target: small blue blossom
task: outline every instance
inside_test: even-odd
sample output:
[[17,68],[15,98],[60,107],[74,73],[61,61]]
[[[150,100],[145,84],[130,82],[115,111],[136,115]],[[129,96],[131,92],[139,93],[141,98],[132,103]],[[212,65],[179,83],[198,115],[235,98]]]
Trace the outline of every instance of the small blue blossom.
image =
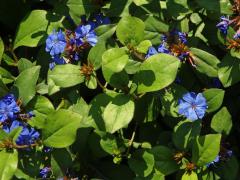
[[145,56],[146,59],[153,55],[157,54],[158,53],[156,49],[152,46],[150,47],[149,47],[146,57]]
[[2,122],[6,120],[7,119],[13,119],[15,118],[14,114],[20,112],[20,108],[17,104],[16,102],[13,94],[9,94],[5,96],[0,100],[0,122]]
[[87,25],[82,25],[78,26],[75,32],[76,36],[76,42],[77,46],[80,46],[87,42],[88,43],[92,46],[95,46],[97,42],[97,38],[96,34],[93,29],[93,27],[89,24]]
[[50,53],[51,56],[58,55],[64,52],[64,50],[66,46],[66,42],[64,32],[63,34],[61,30],[59,32],[53,31],[53,33],[49,35],[46,41],[46,46],[45,50]]
[[180,39],[181,43],[186,44],[187,42],[187,34],[185,33],[183,33],[179,31],[178,30],[177,34],[179,38],[179,41]]
[[200,93],[197,94],[193,92],[190,92],[183,95],[182,99],[179,100],[179,108],[178,110],[179,114],[183,115],[189,119],[190,120],[194,121],[198,119],[202,119],[204,117],[207,107],[208,107],[207,104],[205,97]]
[[238,30],[233,37],[235,40],[238,39],[240,39],[240,30]]
[[189,57],[189,52],[183,52],[177,57],[182,61],[183,61],[187,58]]
[[163,34],[161,37],[162,42],[167,42],[167,35]]
[[53,55],[52,62],[49,63],[49,69],[51,70],[56,66],[54,65],[59,65],[66,64],[66,62],[63,57],[58,56],[60,55],[55,55],[54,57]]
[[220,156],[218,154],[215,159],[211,162],[206,165],[208,167],[212,166],[219,162],[220,160]]
[[215,26],[225,35],[227,35],[227,33],[230,22],[229,18],[228,18],[224,16],[220,17],[221,22],[220,22]]
[[102,13],[100,13],[96,15],[95,18],[97,25],[100,26],[98,25],[110,24],[110,19],[108,17],[104,17]]
[[168,48],[167,48],[165,43],[161,43],[158,48],[158,52],[161,53],[171,54],[170,53],[170,52]]
[[221,81],[217,78],[213,78],[212,81],[212,83],[213,87],[217,88],[221,88],[222,86],[222,85]]
[[184,44],[188,43],[187,42],[187,33],[184,33],[179,31],[175,29],[176,30],[174,30],[169,33],[173,36],[177,36],[180,42]]
[[42,150],[44,153],[48,153],[52,151],[53,149],[53,148],[45,146],[44,146]]
[[22,127],[22,130],[17,139],[16,142],[17,145],[28,145],[32,144],[38,139],[39,139],[40,134],[35,129],[31,127],[27,127],[27,125],[23,123],[16,120],[14,120],[11,125],[10,127],[6,126],[3,127],[3,130],[7,133],[9,133],[16,128],[21,127]]
[[49,167],[45,167],[41,169],[39,173],[39,176],[44,179],[48,178],[51,173],[51,168]]

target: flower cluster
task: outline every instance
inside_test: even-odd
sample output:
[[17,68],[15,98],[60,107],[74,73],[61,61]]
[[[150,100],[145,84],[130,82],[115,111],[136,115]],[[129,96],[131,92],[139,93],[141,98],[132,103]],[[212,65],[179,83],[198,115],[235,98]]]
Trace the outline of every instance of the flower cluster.
[[33,115],[33,113],[31,112],[25,113],[21,113],[21,110],[15,99],[13,94],[9,94],[5,96],[0,100],[0,120],[2,127],[2,128],[6,133],[10,133],[11,132],[15,129],[19,127],[23,128],[22,129],[17,139],[16,140],[16,144],[19,145],[30,145],[34,143],[37,139],[39,139],[40,134],[33,128],[28,125],[25,121],[26,119],[30,119]]
[[230,18],[231,17],[222,16],[220,17],[220,21],[216,26],[220,31],[223,35],[227,36],[229,27],[232,26],[233,28],[236,32],[231,39],[227,39],[228,43],[228,49],[233,49],[236,51],[240,51],[240,14],[240,1],[236,0],[234,1],[233,12],[234,12],[232,17]]
[[50,63],[48,68],[53,69],[56,64],[60,64],[73,63],[74,61],[78,61],[80,58],[81,53],[86,49],[92,46],[95,46],[98,40],[97,41],[97,36],[94,30],[96,28],[100,25],[107,24],[111,23],[110,22],[109,18],[105,17],[101,14],[97,14],[94,19],[90,21],[91,20],[87,21],[85,17],[82,17],[82,19],[81,23],[75,30],[75,31],[66,30],[64,34],[60,29],[58,32],[54,31],[50,34],[46,40],[46,52],[49,52],[52,58],[51,62]]
[[205,97],[200,93],[197,94],[193,92],[190,92],[183,95],[182,99],[179,100],[179,105],[178,110],[179,114],[183,115],[184,116],[190,120],[194,121],[198,119],[202,119],[203,118],[208,107],[207,104]]
[[193,63],[192,57],[190,55],[190,51],[187,46],[187,34],[176,30],[174,30],[169,33],[164,35],[162,35],[161,42],[157,49],[155,47],[151,46],[149,49],[145,58],[147,58],[155,54],[159,53],[163,53],[170,54],[177,57],[182,61],[188,61],[192,64],[191,65],[195,66]]
[[45,167],[41,169],[39,175],[40,177],[44,179],[48,178],[51,174],[51,168],[49,167]]

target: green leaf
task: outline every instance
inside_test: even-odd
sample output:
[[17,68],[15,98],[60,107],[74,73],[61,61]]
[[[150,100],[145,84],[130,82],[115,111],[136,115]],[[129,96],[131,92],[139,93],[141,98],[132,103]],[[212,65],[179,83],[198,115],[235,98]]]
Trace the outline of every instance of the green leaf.
[[0,38],[0,63],[1,63],[3,52],[4,54],[4,43],[1,37]]
[[175,84],[171,84],[164,92],[164,90],[159,92],[162,106],[162,112],[167,115],[174,117],[180,117],[179,113],[178,112],[178,104],[179,99],[183,96],[183,94],[187,93],[187,90],[183,87],[179,85]]
[[[12,66],[17,66],[17,63],[9,56],[5,53],[2,55],[2,59],[7,65]],[[0,60],[0,62],[1,62],[1,61]]]
[[102,64],[103,74],[105,74],[105,76],[109,76],[107,74],[108,72],[115,73],[121,72],[124,68],[128,62],[128,55],[126,53],[126,49],[124,48],[113,48],[104,52],[102,56]]
[[240,71],[240,61],[236,58],[233,57],[229,54],[227,54],[223,59],[219,65],[219,67],[218,76],[220,80],[224,87],[228,87],[233,85],[239,82],[240,80],[240,75],[239,77]]
[[97,81],[95,76],[91,75],[90,78],[85,80],[85,85],[90,89],[96,89],[97,87]]
[[161,34],[169,31],[169,25],[164,22],[158,19],[151,15],[149,15],[144,22],[145,24],[145,26],[144,39],[149,40],[155,45],[159,45],[161,38]]
[[217,66],[220,61],[219,62],[218,58],[211,54],[202,50],[195,48],[190,48],[191,51],[193,55],[194,61],[194,62],[196,65],[196,69],[201,73],[205,74],[210,77],[217,77],[218,71],[218,66]]
[[199,166],[204,166],[208,163],[212,162],[216,157],[218,154],[220,150],[220,148],[221,134],[209,134],[207,135],[198,137],[196,140],[196,141],[193,146],[192,153],[192,162]]
[[11,152],[7,152],[4,150],[0,152],[1,161],[0,162],[0,179],[4,180],[8,180],[12,179],[14,174],[17,169],[18,161],[18,152],[16,151]]
[[138,93],[142,93],[156,91],[164,88],[171,84],[171,83],[175,80],[178,68],[180,64],[180,63],[179,59],[173,56],[166,54],[157,54],[152,56],[141,64],[139,72],[136,73],[134,77],[134,81],[138,86],[138,90],[137,88]]
[[98,130],[105,131],[105,126],[104,121],[102,115],[106,106],[111,102],[112,98],[112,97],[106,94],[99,94],[91,101],[90,106],[89,115],[89,119],[93,121],[94,126],[92,126]]
[[152,46],[152,45],[151,41],[147,40],[145,40],[141,42],[140,43],[136,48],[136,49],[138,52],[146,54],[150,46]]
[[134,3],[138,6],[144,5],[149,3],[153,0],[133,0]]
[[57,165],[58,165],[61,170],[61,171],[66,172],[69,167],[71,167],[72,163],[72,158],[70,153],[67,149],[63,148],[61,149],[54,149],[52,153],[52,156],[54,160],[55,160]]
[[106,131],[110,133],[113,133],[122,128],[127,126],[132,119],[133,118],[134,110],[134,103],[129,96],[121,94],[117,96],[106,106],[106,107],[103,113],[103,118],[105,123]]
[[12,74],[5,69],[1,67],[0,68],[0,77],[3,83],[6,84],[13,82],[15,78]]
[[98,27],[94,30],[96,33],[98,37],[98,41],[101,42],[101,41],[105,42],[106,41],[113,35],[116,30],[116,26],[117,28],[116,24],[110,24],[106,25],[102,25]]
[[7,94],[9,91],[7,87],[2,81],[0,78],[0,97],[1,97]]
[[102,59],[102,69],[104,77],[107,82],[114,87],[118,88],[122,88],[128,85],[128,80],[129,82],[128,76],[124,70],[123,70],[126,65],[128,61],[128,56],[126,53],[125,48],[113,48],[108,50],[103,54]]
[[200,0],[202,1],[197,1],[197,2],[199,6],[200,7],[205,8],[207,10],[211,11],[215,11],[220,14],[231,14],[232,12],[231,8],[232,8],[231,2],[228,0],[211,0],[210,2],[207,0]]
[[103,149],[103,150],[112,155],[116,153],[117,151],[118,153],[118,148],[117,141],[114,135],[108,134],[107,134],[101,138],[100,143],[100,144]]
[[154,163],[154,156],[150,153],[144,150],[137,150],[128,161],[128,163],[130,167],[138,176],[145,177],[149,175],[153,171]]
[[69,13],[71,17],[75,23],[76,24],[80,24],[81,22],[81,16],[84,15],[89,15],[90,13],[95,11],[98,7],[93,1],[89,0],[68,0],[67,3],[67,5],[69,9]]
[[20,73],[15,82],[14,86],[17,87],[17,93],[20,95],[18,96],[22,101],[25,106],[35,95],[36,91],[36,85],[39,75],[40,70],[40,66],[36,66],[29,68]]
[[116,33],[117,37],[122,44],[126,45],[130,44],[134,46],[139,44],[143,39],[144,34],[144,30],[145,26],[143,21],[140,19],[135,17],[129,16],[125,16],[127,17],[123,17],[119,22],[117,26]]
[[187,121],[180,121],[174,128],[174,132],[172,136],[172,139],[174,144],[177,148],[177,149],[185,151],[184,150],[192,149],[191,148],[192,144],[196,137],[200,135],[201,127],[201,120],[195,121],[194,122],[186,120]]
[[182,177],[181,180],[198,180],[198,178],[197,174],[193,171],[190,172],[192,173],[189,173],[185,172]]
[[229,180],[238,179],[239,175],[239,162],[237,158],[238,157],[232,156],[230,159],[225,162],[223,167],[215,170],[214,172],[219,175],[220,175],[221,178],[224,179],[228,180],[229,178]]
[[124,69],[128,74],[135,74],[138,70],[139,72],[140,65],[141,67],[141,62],[129,59],[127,64],[126,65]]
[[182,15],[182,16],[180,16],[181,17],[184,15],[187,14],[191,13],[191,11],[189,7],[188,6],[188,1],[186,0],[167,0],[167,7],[168,13],[169,13],[175,18],[180,17],[178,16],[181,15]]
[[82,117],[81,115],[68,110],[61,109],[51,114],[47,117],[46,123],[42,131],[43,139],[43,144],[47,146],[57,148],[61,148],[69,146],[75,141],[77,130],[81,125]]
[[108,16],[113,17],[122,17],[126,16],[126,17],[130,15],[129,12],[129,6],[131,5],[132,1],[133,0],[120,0],[122,1],[111,0],[110,8],[109,9],[107,13]]
[[226,135],[228,135],[230,133],[232,126],[232,120],[231,115],[228,111],[226,107],[224,107],[214,115],[212,120],[211,123],[211,127],[214,131],[218,133],[222,133]]
[[98,43],[97,42],[96,46],[92,47],[88,55],[88,62],[92,64],[93,65],[95,70],[97,70],[101,67],[102,63],[102,56],[103,54],[106,50],[105,43],[100,43],[102,42]]
[[32,62],[27,59],[23,58],[21,58],[18,62],[18,66],[19,72],[21,72],[25,70],[26,69],[33,67],[34,65]]
[[48,76],[48,84],[50,80],[51,81],[55,84],[54,85],[65,88],[68,87],[70,87],[81,83],[84,82],[84,76],[81,74],[80,67],[76,65],[68,64],[64,64],[66,65],[56,65],[52,71],[50,70],[49,69]]
[[61,26],[61,17],[54,16],[46,11],[44,10],[34,10],[28,14],[21,22],[18,28],[14,42],[14,49],[15,49],[20,46],[35,47],[43,43],[47,34],[47,32],[51,32],[53,29]]
[[221,107],[224,97],[225,91],[221,89],[211,88],[212,89],[208,89],[203,92],[204,97],[206,98],[208,107],[207,112],[211,112],[215,111],[219,108]]
[[51,102],[46,97],[42,96],[35,96],[28,104],[27,108],[30,110],[33,110],[35,116],[31,118],[31,121],[29,121],[29,124],[34,127],[38,127],[36,128],[41,129],[44,127],[47,116],[49,114],[53,112],[54,112],[54,108]]
[[159,173],[164,175],[168,175],[171,174],[179,169],[179,167],[176,162],[176,161],[173,160],[174,152],[170,149],[168,147],[162,146],[156,146],[152,148],[150,152],[154,155],[155,164],[154,167],[158,174]]

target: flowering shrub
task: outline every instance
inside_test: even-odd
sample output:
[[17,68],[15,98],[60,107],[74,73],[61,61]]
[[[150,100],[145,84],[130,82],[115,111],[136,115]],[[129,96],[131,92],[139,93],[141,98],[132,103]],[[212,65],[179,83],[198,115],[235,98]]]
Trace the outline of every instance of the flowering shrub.
[[0,179],[89,179],[132,180],[149,179],[153,180],[174,179],[192,180],[239,179],[239,143],[240,125],[239,121],[240,101],[240,0],[232,0],[99,0],[1,0],[0,5],[1,18],[0,62]]

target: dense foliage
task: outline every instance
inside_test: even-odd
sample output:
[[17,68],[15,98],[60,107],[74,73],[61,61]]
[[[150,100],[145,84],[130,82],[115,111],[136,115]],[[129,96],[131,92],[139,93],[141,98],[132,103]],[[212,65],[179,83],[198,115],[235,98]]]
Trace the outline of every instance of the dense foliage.
[[65,0],[0,0],[0,23],[1,27],[0,50],[0,179],[75,179],[134,180],[147,179],[152,180],[173,179],[194,180],[239,179],[240,175],[239,171],[240,99],[240,0]]

